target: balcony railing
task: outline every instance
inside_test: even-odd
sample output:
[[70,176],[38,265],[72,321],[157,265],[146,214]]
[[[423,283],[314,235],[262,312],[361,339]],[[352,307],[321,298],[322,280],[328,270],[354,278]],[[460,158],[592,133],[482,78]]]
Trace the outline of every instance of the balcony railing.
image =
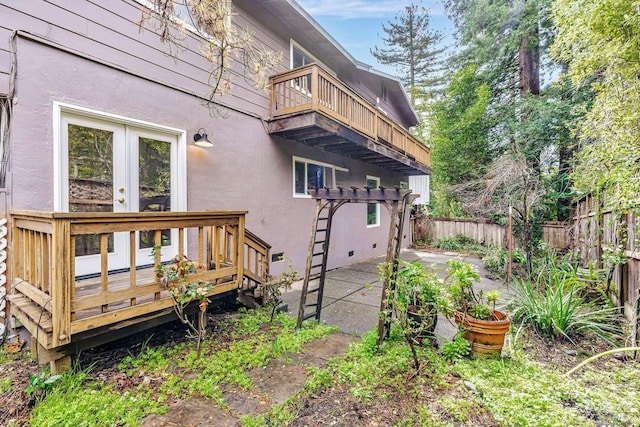
[[430,168],[430,150],[409,132],[390,119],[371,104],[351,90],[338,79],[314,63],[285,72],[271,77],[270,114],[271,120],[297,114],[311,112],[319,112],[336,121],[357,131],[372,140],[390,146],[404,154],[410,155],[418,162]]
[[[171,307],[173,302],[166,288],[155,275],[155,268],[162,262],[160,250],[147,259],[139,259],[140,233],[150,236],[154,245],[162,245],[170,229],[175,239],[174,251],[202,264],[204,268],[196,274],[188,276],[189,281],[201,280],[214,285],[210,296],[254,287],[267,277],[269,246],[251,234],[245,235],[245,211],[129,213],[64,213],[21,211],[12,213],[12,259],[13,293],[10,298],[11,311],[31,333],[45,350],[70,344],[76,335],[122,322],[139,318]],[[95,257],[96,273],[88,277],[75,277],[76,239],[89,234],[98,242]],[[128,267],[114,271],[109,265],[109,253],[113,248],[112,232],[127,235],[128,255]]]

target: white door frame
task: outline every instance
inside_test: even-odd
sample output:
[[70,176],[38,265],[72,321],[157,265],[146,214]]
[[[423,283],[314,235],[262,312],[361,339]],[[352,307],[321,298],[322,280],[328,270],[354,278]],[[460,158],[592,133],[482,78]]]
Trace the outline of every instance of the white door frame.
[[[186,130],[170,127],[61,102],[53,102],[53,132],[54,212],[68,212],[68,166],[67,123],[71,122],[79,125],[109,130],[122,128],[124,133],[122,144],[116,144],[116,137],[114,133],[114,158],[118,149],[125,150],[125,146],[130,143],[132,137],[138,135],[164,138],[172,143],[171,158],[172,171],[171,182],[171,211],[187,211],[186,145]],[[117,177],[115,171],[116,165],[114,161],[114,179],[126,181],[114,183],[114,187],[121,186],[129,189],[127,198],[130,202],[117,206],[114,202],[114,211],[130,211],[138,208],[137,185],[131,185],[137,181],[138,164],[130,159],[130,155],[119,153],[125,159],[124,164],[118,165],[120,169]],[[115,259],[108,264],[116,266],[123,262],[128,264],[128,255],[116,250],[118,257],[125,256],[126,260]],[[76,262],[76,274],[87,274],[91,268]],[[172,237],[172,246],[177,244],[177,237]],[[137,258],[140,262],[146,255],[138,254]],[[128,252],[128,244],[121,243],[122,247]],[[133,144],[137,153],[137,144]],[[132,172],[136,172],[135,178]]]

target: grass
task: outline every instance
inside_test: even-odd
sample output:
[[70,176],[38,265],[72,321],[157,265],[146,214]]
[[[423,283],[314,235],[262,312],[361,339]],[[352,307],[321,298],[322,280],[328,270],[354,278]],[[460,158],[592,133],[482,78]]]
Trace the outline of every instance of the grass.
[[[303,343],[322,337],[336,329],[325,325],[306,324],[300,332],[295,329],[295,319],[279,313],[274,324],[268,324],[270,313],[266,310],[244,311],[239,317],[220,327],[232,331],[229,343],[221,346],[215,341],[215,335],[210,336],[203,344],[200,356],[194,342],[188,342],[169,347],[148,348],[137,356],[125,356],[118,368],[130,378],[145,376],[163,379],[160,388],[154,391],[146,384],[141,384],[136,391],[120,394],[113,384],[93,380],[89,371],[65,375],[61,383],[32,411],[31,426],[71,425],[86,425],[86,420],[92,420],[91,426],[137,425],[138,420],[149,414],[162,413],[167,410],[167,400],[199,396],[208,398],[223,406],[221,384],[234,384],[247,389],[252,388],[251,381],[246,373],[248,369],[264,365],[272,358],[286,357],[287,353],[300,351]],[[270,326],[264,330],[265,324]]]
[[[275,405],[265,414],[240,418],[243,426],[284,426],[300,418],[314,401],[331,392],[350,403],[321,412],[330,417],[340,418],[342,409],[355,405],[374,418],[385,411],[395,420],[388,425],[406,426],[423,425],[441,426],[476,425],[529,426],[587,426],[604,425],[617,426],[640,425],[640,365],[612,360],[588,367],[571,377],[564,377],[565,370],[534,361],[518,344],[512,346],[508,357],[500,359],[462,359],[449,363],[439,351],[428,347],[417,348],[423,364],[419,375],[415,376],[410,349],[395,331],[379,350],[376,345],[377,332],[371,331],[350,347],[343,358],[330,360],[325,368],[308,368],[309,377],[302,390],[281,405]],[[279,313],[273,324],[268,323],[269,310],[253,310],[242,313],[226,325],[219,325],[216,333],[227,338],[219,342],[214,334],[203,343],[201,356],[197,357],[195,343],[190,342],[164,347],[148,347],[139,354],[124,357],[119,366],[121,376],[132,379],[146,376],[163,379],[158,389],[143,383],[122,393],[114,381],[97,381],[89,370],[67,374],[44,399],[36,404],[29,423],[35,426],[72,425],[84,426],[136,425],[146,415],[170,411],[169,402],[177,399],[203,397],[224,408],[221,384],[232,384],[245,389],[254,388],[246,370],[265,365],[273,358],[286,359],[301,349],[303,344],[326,335],[334,329],[322,325],[308,324],[300,331],[295,330],[295,320]],[[472,383],[478,391],[473,392],[465,386],[464,381]],[[0,390],[11,386],[4,380],[0,380]]]
[[563,372],[531,361],[521,352],[509,359],[490,359],[458,362],[455,367],[462,377],[476,385],[481,392],[483,401],[499,421],[508,426],[525,426],[529,425],[552,426],[587,426],[604,425],[619,426],[640,425],[640,413],[637,406],[640,401],[640,369],[636,366],[631,367],[613,363],[605,370],[592,368],[581,376],[566,378]]

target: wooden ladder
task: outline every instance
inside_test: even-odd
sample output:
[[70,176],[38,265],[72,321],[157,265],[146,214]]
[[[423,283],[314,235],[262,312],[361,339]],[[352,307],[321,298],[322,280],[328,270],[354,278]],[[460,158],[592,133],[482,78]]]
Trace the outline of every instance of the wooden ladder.
[[[340,201],[316,199],[316,204],[308,253],[299,308],[297,323],[297,327],[300,328],[303,321],[314,317],[319,322],[321,312],[330,239],[332,221],[335,211],[347,201]],[[307,301],[308,295],[315,296],[315,300],[310,302]],[[310,289],[310,284],[316,281],[315,286]]]
[[[311,195],[316,199],[316,204],[304,278],[298,314],[297,327],[300,328],[304,320],[314,317],[319,322],[321,313],[332,221],[334,212],[345,203],[382,203],[387,207],[391,215],[386,260],[392,268],[391,286],[394,282],[397,269],[397,259],[400,254],[405,219],[407,208],[418,195],[414,194],[409,190],[379,188],[375,189],[370,188],[358,189],[354,187],[347,189],[341,187],[337,190],[325,189],[317,189]],[[382,319],[379,324],[379,336],[383,337],[388,331],[390,323]],[[386,296],[388,291],[385,283],[382,290],[381,311],[386,310]],[[313,301],[308,301],[309,296],[315,297]],[[310,288],[313,281],[314,288]]]
[[[388,201],[386,203],[390,213],[390,219],[389,236],[386,257],[386,262],[391,269],[388,284],[383,284],[380,311],[382,312],[387,309],[387,295],[394,290],[394,286],[398,270],[398,259],[400,255],[402,240],[407,209],[418,196],[417,194],[404,194],[400,200]],[[385,337],[389,332],[391,323],[389,318],[380,315],[378,327],[378,344],[380,345]]]

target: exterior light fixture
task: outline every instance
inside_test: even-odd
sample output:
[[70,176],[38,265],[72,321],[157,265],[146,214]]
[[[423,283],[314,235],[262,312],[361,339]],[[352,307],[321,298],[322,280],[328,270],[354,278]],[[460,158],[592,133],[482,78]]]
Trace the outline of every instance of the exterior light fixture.
[[207,148],[213,147],[213,143],[212,142],[208,140],[206,132],[204,128],[200,128],[197,132],[193,137],[196,146]]

